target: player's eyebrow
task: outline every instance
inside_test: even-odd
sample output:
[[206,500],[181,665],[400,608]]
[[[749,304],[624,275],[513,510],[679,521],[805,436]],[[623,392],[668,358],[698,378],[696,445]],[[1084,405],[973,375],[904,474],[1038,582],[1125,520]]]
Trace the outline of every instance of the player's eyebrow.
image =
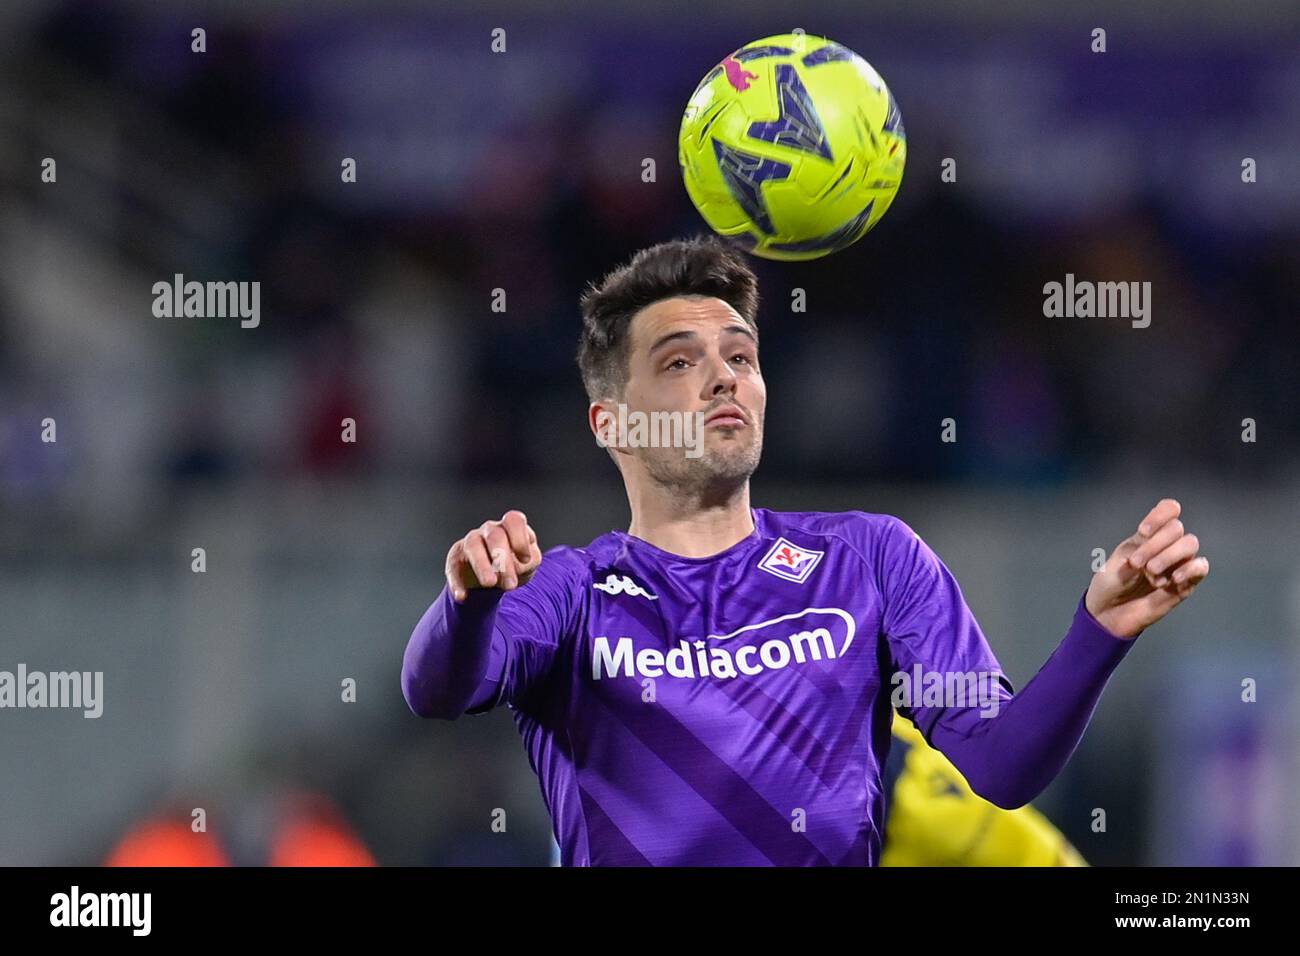
[[758,343],[757,338],[749,327],[742,325],[737,325],[733,324],[728,326],[722,330],[724,334],[730,333],[733,334],[739,334],[748,337],[756,347]]
[[[686,329],[664,335],[653,343],[648,352],[652,355],[666,345],[678,341],[698,339],[698,335],[694,330]],[[733,324],[726,327],[722,330],[722,334],[738,334],[748,337],[757,346],[757,339],[751,330],[745,326]]]
[[698,336],[694,330],[687,329],[667,334],[652,344],[649,350],[649,354],[653,354],[661,348],[666,345],[676,341],[696,339]]

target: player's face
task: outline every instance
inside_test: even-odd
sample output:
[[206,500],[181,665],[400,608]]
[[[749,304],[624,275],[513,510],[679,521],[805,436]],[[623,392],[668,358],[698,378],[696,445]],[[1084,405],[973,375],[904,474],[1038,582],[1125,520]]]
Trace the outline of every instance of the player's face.
[[756,468],[761,454],[766,392],[758,361],[758,344],[752,331],[728,303],[713,297],[680,297],[658,301],[639,312],[631,322],[627,384],[623,400],[629,412],[667,411],[690,417],[690,432],[697,442],[690,456],[682,447],[630,447],[626,450],[641,461],[650,475],[664,484],[702,486],[746,481]]

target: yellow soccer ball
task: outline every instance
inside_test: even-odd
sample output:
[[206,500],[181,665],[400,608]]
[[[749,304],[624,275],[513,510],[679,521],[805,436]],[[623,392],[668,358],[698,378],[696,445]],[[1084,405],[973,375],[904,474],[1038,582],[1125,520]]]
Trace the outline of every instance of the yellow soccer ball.
[[842,249],[864,236],[885,214],[900,186],[906,157],[905,131],[897,104],[879,74],[858,54],[827,38],[798,33],[772,36],[751,42],[732,53],[706,74],[688,101],[679,135],[679,160],[688,196],[711,228],[757,256],[783,260],[814,259]]

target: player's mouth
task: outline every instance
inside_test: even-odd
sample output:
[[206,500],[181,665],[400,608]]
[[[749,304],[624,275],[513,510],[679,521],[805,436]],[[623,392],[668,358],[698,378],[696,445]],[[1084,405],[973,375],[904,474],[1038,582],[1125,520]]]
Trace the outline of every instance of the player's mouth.
[[706,427],[710,426],[727,427],[744,427],[748,424],[744,412],[736,405],[724,405],[707,416],[704,423]]

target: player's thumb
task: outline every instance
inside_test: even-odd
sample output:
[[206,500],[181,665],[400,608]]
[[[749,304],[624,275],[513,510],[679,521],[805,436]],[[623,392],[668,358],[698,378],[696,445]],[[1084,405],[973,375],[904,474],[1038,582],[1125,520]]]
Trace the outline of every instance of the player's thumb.
[[1113,569],[1120,582],[1126,584],[1142,574],[1142,569],[1134,567],[1129,559],[1133,553],[1140,545],[1141,541],[1133,537],[1121,542],[1112,555],[1111,561]]

